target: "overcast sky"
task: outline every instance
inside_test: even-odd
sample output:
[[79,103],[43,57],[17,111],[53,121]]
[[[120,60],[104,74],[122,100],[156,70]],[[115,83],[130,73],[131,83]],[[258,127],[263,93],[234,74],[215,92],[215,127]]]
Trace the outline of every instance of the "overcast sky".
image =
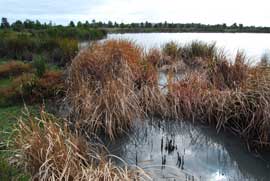
[[95,19],[98,21],[103,21],[107,22],[109,20],[120,22],[143,22],[147,21],[154,22],[164,22],[197,23],[211,24],[226,23],[230,25],[235,22],[247,25],[270,26],[270,0],[0,0],[0,17],[7,17],[9,21],[30,19],[34,20],[38,19],[42,21],[51,21],[58,24],[66,24],[71,20],[77,21],[80,20],[82,21]]

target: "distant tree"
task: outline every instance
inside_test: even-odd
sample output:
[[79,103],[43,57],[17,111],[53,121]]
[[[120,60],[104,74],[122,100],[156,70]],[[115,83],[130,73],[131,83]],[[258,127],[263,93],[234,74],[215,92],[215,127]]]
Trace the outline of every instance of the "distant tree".
[[50,20],[48,26],[51,27],[53,26],[52,20],[51,22]]
[[1,24],[1,28],[9,28],[10,26],[9,22],[8,22],[7,18],[3,17],[2,16]]
[[81,21],[78,21],[77,23],[77,27],[81,28],[83,26]]
[[35,22],[28,19],[23,22],[25,23],[23,23],[25,28],[29,29],[33,29],[35,26]]
[[103,27],[103,22],[99,21],[100,22],[96,23],[96,26],[99,27]]
[[114,24],[114,27],[119,27],[119,25],[116,21]]
[[120,28],[124,28],[125,26],[126,25],[122,22],[120,25]]
[[86,28],[89,28],[90,27],[90,23],[87,21],[86,21],[83,26]]
[[24,26],[22,22],[23,21],[18,20],[12,24],[12,28],[16,31],[20,31],[23,30]]
[[112,21],[108,21],[108,27],[111,28],[113,27],[113,25]]
[[230,26],[233,28],[238,28],[237,23],[235,23]]
[[145,23],[145,27],[147,28],[151,28],[152,26],[152,24],[147,21]]
[[239,24],[239,28],[242,29],[243,28],[243,24]]
[[168,27],[168,25],[167,21],[165,21],[163,27],[166,28]]
[[35,28],[38,29],[42,28],[42,25],[39,20],[36,20],[35,24]]
[[75,23],[72,21],[70,21],[69,26],[70,27],[75,27]]

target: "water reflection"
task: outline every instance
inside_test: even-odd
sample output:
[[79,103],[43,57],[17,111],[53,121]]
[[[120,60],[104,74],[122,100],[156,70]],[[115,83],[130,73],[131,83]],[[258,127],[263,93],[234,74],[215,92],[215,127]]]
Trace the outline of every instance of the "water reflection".
[[134,130],[129,136],[124,136],[110,145],[110,149],[112,153],[120,156],[130,164],[135,164],[146,169],[154,178],[168,180],[267,180],[270,176],[270,170],[269,166],[270,160],[264,161],[254,156],[245,149],[244,145],[240,145],[240,141],[229,135],[217,135],[215,131],[211,131],[211,129],[196,125],[195,126],[186,122],[147,120],[142,123],[135,125]]

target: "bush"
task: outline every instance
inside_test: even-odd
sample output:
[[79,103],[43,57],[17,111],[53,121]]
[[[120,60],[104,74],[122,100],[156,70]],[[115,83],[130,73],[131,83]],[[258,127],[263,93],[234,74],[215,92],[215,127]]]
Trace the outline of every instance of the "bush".
[[62,96],[64,96],[64,81],[62,77],[62,72],[58,71],[49,71],[45,73],[44,73],[42,77],[38,77],[34,74],[23,74],[13,79],[11,85],[8,87],[2,88],[0,89],[0,93],[2,96],[0,100],[1,104],[2,105],[6,105],[20,103],[23,101],[30,103],[40,102],[44,99],[53,99],[58,98]]
[[36,70],[36,74],[38,77],[42,77],[46,70],[46,64],[45,59],[41,56],[35,56],[33,63],[33,66]]
[[30,64],[22,63],[24,62],[14,61],[10,61],[8,62],[0,65],[0,76],[1,78],[5,78],[19,75],[24,73],[31,72],[32,72],[32,66]]
[[36,55],[46,55],[45,57],[47,62],[52,62],[62,66],[68,62],[77,54],[78,50],[78,42],[75,38],[52,37],[44,35],[45,36],[36,36],[29,33],[19,33],[10,31],[6,33],[0,33],[0,57],[7,58],[23,60],[32,61],[35,54]]

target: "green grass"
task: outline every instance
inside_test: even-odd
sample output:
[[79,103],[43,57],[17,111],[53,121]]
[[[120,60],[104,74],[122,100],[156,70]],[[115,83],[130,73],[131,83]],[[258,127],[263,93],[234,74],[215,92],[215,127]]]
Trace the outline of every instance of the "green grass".
[[10,86],[12,82],[12,79],[8,78],[4,78],[6,79],[0,79],[0,88],[5,88]]
[[[5,147],[1,147],[1,141],[5,146],[8,141],[12,141],[12,137],[11,136],[12,130],[16,124],[17,122],[16,118],[20,116],[22,113],[23,106],[21,105],[16,105],[18,106],[4,107],[0,107],[0,180],[2,181],[17,180],[21,181],[25,181],[29,180],[29,176],[21,170],[17,168],[13,167],[8,163],[7,158],[13,154],[13,153],[9,152]],[[29,106],[28,108],[31,113],[35,114],[38,112],[38,108],[35,104],[35,106]]]
[[4,58],[0,58],[0,65],[3,64],[7,63],[8,60]]

